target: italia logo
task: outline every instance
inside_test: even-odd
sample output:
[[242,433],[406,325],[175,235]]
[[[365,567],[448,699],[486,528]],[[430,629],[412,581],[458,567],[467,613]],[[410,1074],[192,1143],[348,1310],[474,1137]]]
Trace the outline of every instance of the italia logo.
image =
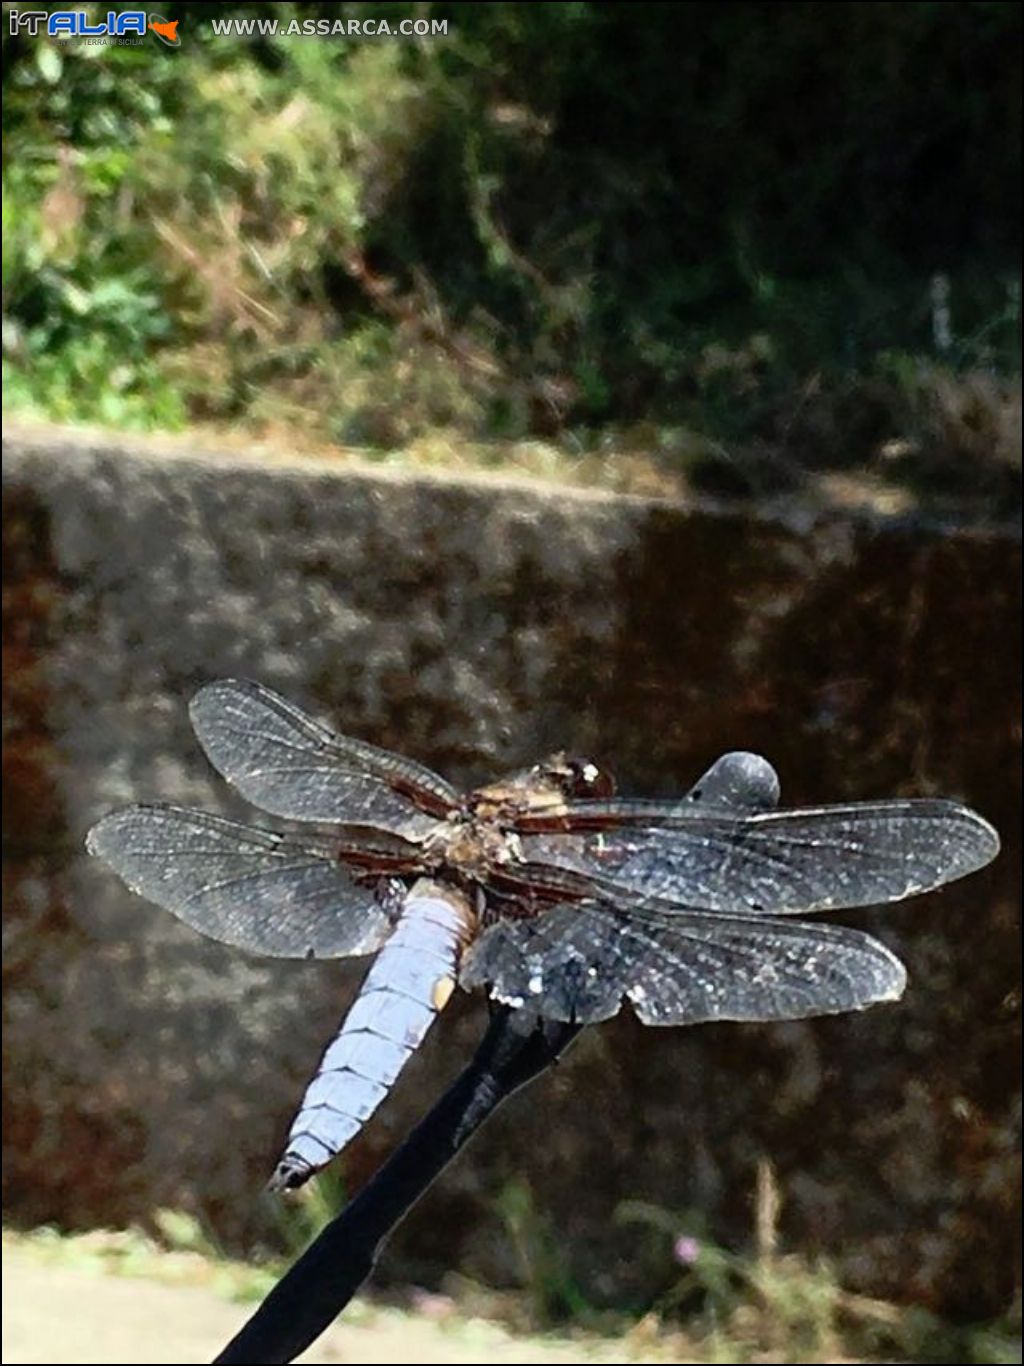
[[45,36],[57,39],[80,38],[90,40],[112,40],[132,43],[140,40],[150,32],[164,45],[175,48],[182,46],[178,34],[179,20],[170,21],[158,14],[148,14],[142,10],[108,11],[104,21],[93,22],[89,13],[82,9],[45,11],[12,9],[8,13],[9,34],[15,36],[24,33],[31,37]]

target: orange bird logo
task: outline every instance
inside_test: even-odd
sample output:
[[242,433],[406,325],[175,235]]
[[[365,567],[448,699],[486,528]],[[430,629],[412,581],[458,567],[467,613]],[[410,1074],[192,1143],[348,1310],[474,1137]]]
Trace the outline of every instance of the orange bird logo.
[[177,34],[179,20],[169,21],[163,19],[159,16],[150,16],[148,20],[148,28],[155,33],[165,43],[174,47],[180,46],[180,40]]

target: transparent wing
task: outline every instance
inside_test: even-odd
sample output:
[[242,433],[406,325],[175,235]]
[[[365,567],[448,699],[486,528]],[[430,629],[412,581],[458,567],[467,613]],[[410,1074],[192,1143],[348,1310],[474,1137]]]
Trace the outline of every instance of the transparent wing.
[[194,730],[210,762],[253,804],[272,814],[294,820],[377,826],[411,839],[424,838],[440,817],[459,803],[459,794],[445,780],[420,764],[362,742],[339,736],[275,693],[253,682],[226,680],[203,687],[192,700],[190,714]]
[[[521,834],[520,845],[524,865],[517,875],[545,883],[544,868],[569,875],[574,890],[585,881],[597,895],[629,896],[726,913],[801,913],[889,902],[933,889],[984,867],[1000,849],[994,829],[973,811],[950,801],[924,799],[737,814],[718,806],[695,803],[585,802],[574,805],[569,816],[584,828],[561,833]],[[562,885],[557,876],[546,880],[551,885]]]
[[[296,839],[189,809],[158,805],[126,807],[103,818],[88,832],[87,849],[108,864],[131,890],[167,910],[205,936],[261,954],[287,958],[330,958],[369,953],[379,947],[390,932],[392,920],[384,897],[354,882],[339,864],[330,840]],[[382,888],[397,899],[402,886],[382,879]]]
[[598,1022],[615,1014],[626,996],[644,1024],[679,1025],[719,1020],[778,1021],[854,1010],[901,996],[907,978],[902,964],[885,946],[868,935],[845,927],[686,911],[665,915],[638,915],[608,903],[586,902],[559,906],[530,919],[501,919],[485,930],[464,956],[460,979],[466,988],[487,984],[493,997],[514,1007],[531,1007],[549,1019],[581,1024]]

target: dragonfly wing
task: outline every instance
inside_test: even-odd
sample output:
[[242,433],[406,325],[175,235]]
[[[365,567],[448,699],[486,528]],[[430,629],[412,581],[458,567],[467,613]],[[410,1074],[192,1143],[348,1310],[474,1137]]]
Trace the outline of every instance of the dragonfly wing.
[[487,985],[491,997],[517,1010],[524,1009],[554,1020],[577,1023],[596,1023],[618,1012],[625,986],[622,975],[626,967],[615,948],[614,935],[603,921],[583,917],[583,903],[558,905],[533,917],[498,919],[478,936],[463,955],[459,983],[467,990]]
[[442,778],[420,764],[359,741],[340,736],[273,692],[253,682],[226,680],[203,687],[193,699],[189,710],[195,732],[210,762],[253,804],[275,815],[295,820],[377,826],[411,839],[421,839],[434,828],[436,816],[442,816],[459,803],[458,793]]
[[885,946],[867,934],[844,927],[687,911],[663,915],[635,914],[605,901],[560,905],[534,918],[495,921],[466,952],[460,980],[466,988],[487,984],[493,997],[513,1007],[531,1006],[545,1017],[573,1023],[594,1023],[614,1015],[626,997],[644,1024],[680,1025],[719,1020],[769,1022],[856,1010],[901,995],[907,978],[902,964]]
[[286,958],[330,958],[366,954],[378,948],[388,936],[403,884],[383,878],[377,890],[356,884],[338,862],[329,840],[295,839],[197,811],[160,805],[125,807],[106,816],[93,826],[86,841],[89,852],[102,858],[133,891],[169,911],[204,936],[260,954]]
[[[1000,849],[994,829],[972,810],[950,801],[922,799],[739,814],[692,803],[663,804],[623,803],[616,818],[613,803],[580,803],[577,807],[594,826],[581,832],[520,835],[521,855],[526,864],[552,868],[589,880],[596,891],[727,913],[794,914],[890,902],[936,888],[984,867]],[[600,825],[592,808],[603,808],[605,825]]]

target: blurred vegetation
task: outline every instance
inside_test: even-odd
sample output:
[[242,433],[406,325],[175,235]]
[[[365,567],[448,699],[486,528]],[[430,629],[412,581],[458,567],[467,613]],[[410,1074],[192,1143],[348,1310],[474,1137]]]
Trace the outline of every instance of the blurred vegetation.
[[[826,1262],[779,1250],[781,1199],[772,1164],[765,1158],[758,1165],[751,1246],[734,1252],[717,1245],[700,1210],[677,1212],[631,1200],[620,1205],[616,1219],[647,1292],[644,1300],[611,1308],[590,1303],[548,1218],[535,1206],[528,1184],[511,1181],[497,1207],[521,1267],[521,1288],[503,1300],[502,1317],[520,1332],[574,1327],[606,1335],[620,1335],[638,1348],[678,1336],[678,1359],[715,1362],[889,1360],[973,1363],[1020,1361],[1020,1305],[999,1320],[977,1324],[952,1324],[915,1305],[901,1306],[846,1291]],[[487,1304],[487,1295],[461,1284],[458,1297],[468,1310]]]
[[[530,1204],[530,1196],[519,1186],[509,1196],[514,1227],[509,1230],[524,1258],[522,1287],[500,1291],[451,1275],[441,1290],[372,1291],[346,1308],[344,1321],[371,1328],[404,1313],[411,1331],[425,1320],[442,1323],[450,1336],[484,1321],[504,1325],[528,1353],[528,1338],[540,1336],[550,1346],[570,1342],[580,1359],[716,1362],[766,1362],[920,1361],[1002,1366],[1021,1361],[1019,1309],[997,1321],[966,1325],[949,1323],[916,1306],[901,1306],[845,1292],[827,1267],[772,1250],[732,1254],[706,1238],[692,1239],[696,1255],[682,1268],[672,1250],[678,1242],[679,1221],[666,1210],[634,1206],[624,1210],[624,1221],[647,1229],[660,1260],[662,1290],[648,1306],[619,1310],[593,1307],[573,1284],[572,1273],[549,1236],[548,1222]],[[112,1275],[204,1287],[229,1300],[254,1305],[266,1297],[286,1268],[275,1256],[249,1263],[228,1259],[192,1217],[177,1212],[158,1211],[151,1232],[98,1230],[70,1235],[45,1226],[27,1234],[4,1231],[4,1249],[31,1255],[45,1263]]]
[[[810,473],[852,471],[884,484],[1006,511],[1020,496],[1019,4],[975,3],[163,5],[181,24],[182,47],[110,48],[4,35],[3,378],[9,410],[133,428],[233,427],[294,442],[496,464],[508,459],[623,485],[691,482],[728,494],[764,494],[801,485]],[[448,36],[418,40],[217,37],[210,17],[446,17]]]

